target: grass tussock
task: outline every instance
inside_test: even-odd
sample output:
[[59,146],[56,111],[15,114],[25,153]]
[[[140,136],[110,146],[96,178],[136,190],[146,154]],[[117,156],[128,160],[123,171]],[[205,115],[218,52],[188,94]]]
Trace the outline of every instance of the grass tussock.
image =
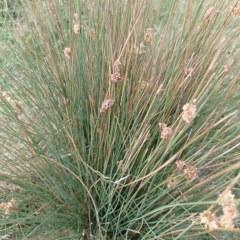
[[240,153],[239,148],[240,133],[238,108],[239,70],[239,4],[235,1],[214,0],[210,1],[152,1],[99,0],[93,1],[51,1],[35,0],[22,3],[21,21],[17,28],[12,26],[0,49],[1,93],[1,119],[0,134],[1,157],[0,234],[24,240],[45,231],[59,230],[63,239],[193,239],[208,239],[218,231],[240,233],[238,219]]

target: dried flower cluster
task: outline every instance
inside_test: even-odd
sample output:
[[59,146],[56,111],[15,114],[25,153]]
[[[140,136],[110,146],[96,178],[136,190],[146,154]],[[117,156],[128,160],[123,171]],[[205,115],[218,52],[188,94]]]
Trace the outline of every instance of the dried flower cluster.
[[76,13],[75,12],[74,17],[76,20],[80,18],[79,17],[78,13]]
[[69,99],[64,97],[62,101],[65,106],[69,105]]
[[202,213],[200,213],[200,223],[201,223],[205,224],[205,228],[211,231],[218,228],[218,221],[216,216],[214,212],[213,214],[210,210],[206,210]]
[[88,34],[88,35],[90,39],[94,39],[95,37],[95,30],[92,28],[90,28]]
[[80,24],[78,22],[79,16],[76,12],[74,15],[75,20],[73,22],[73,30],[75,34],[80,34],[81,30]]
[[121,171],[123,170],[124,166],[123,161],[118,161],[117,164],[118,170]]
[[20,114],[21,113],[21,109],[19,103],[16,102],[11,96],[9,92],[5,92],[5,90],[2,94],[3,98],[9,103],[17,114]]
[[81,29],[80,24],[76,23],[74,23],[73,29],[75,34],[80,34]]
[[240,4],[239,3],[234,6],[230,6],[230,13],[234,16],[239,15],[240,13]]
[[151,43],[152,41],[152,28],[148,28],[145,34],[145,40],[147,43]]
[[210,7],[212,8],[209,8],[204,16],[204,19],[209,20],[212,18],[215,12],[215,8],[214,7]]
[[194,68],[187,68],[186,70],[185,68],[184,75],[186,77],[192,77],[194,73]]
[[220,226],[224,227],[225,228],[234,228],[233,220],[237,218],[238,214],[238,211],[236,203],[234,201],[234,196],[231,191],[229,191],[225,193],[219,195],[219,201],[222,201],[221,205],[223,213],[219,220]]
[[0,210],[4,210],[5,214],[10,214],[10,213],[18,208],[18,205],[16,200],[12,199],[10,202],[6,202],[0,203]]
[[183,172],[185,175],[186,180],[192,181],[196,179],[198,177],[199,169],[192,166],[186,164],[184,161],[179,160],[175,162],[176,166],[178,171]]
[[141,44],[138,46],[134,46],[135,52],[135,53],[140,55],[141,54],[145,52],[145,48],[144,50],[145,46],[143,43],[139,43]]
[[122,79],[120,75],[120,69],[119,67],[121,64],[120,60],[116,60],[113,65],[113,74],[111,74],[111,80],[114,82],[118,82],[122,81]]
[[190,123],[194,118],[195,117],[197,112],[196,103],[196,99],[194,99],[192,103],[188,103],[183,106],[183,109],[182,118],[186,123]]
[[113,106],[114,102],[114,100],[110,99],[108,99],[103,102],[101,107],[99,111],[102,112],[104,112],[108,110]]
[[[120,67],[121,63],[119,59],[118,59],[114,62],[113,67],[113,74],[110,75],[110,77],[111,81],[116,82],[120,82],[122,79],[120,75],[120,70],[119,65]],[[105,111],[110,109],[113,105],[114,104],[114,100],[112,99],[109,99],[105,100],[102,104],[101,109],[100,107],[100,112],[105,112]]]
[[198,177],[199,169],[189,165],[186,165],[183,170],[183,171],[185,174],[185,178],[190,181],[192,181],[196,179]]
[[172,178],[168,181],[167,186],[168,188],[172,188],[176,186],[176,179],[174,178]]
[[181,171],[185,168],[186,164],[184,161],[179,160],[175,162],[175,164],[178,170]]
[[225,65],[223,67],[223,71],[224,73],[228,73],[232,66],[233,66],[233,63],[234,62],[230,61]]
[[216,217],[215,213],[213,213],[209,210],[205,210],[202,214],[201,212],[199,216],[200,220],[200,224],[201,223],[205,224],[206,229],[211,231],[220,227],[228,229],[234,228],[234,225],[233,220],[237,218],[238,214],[238,212],[236,204],[234,201],[234,196],[231,192],[231,190],[230,190],[225,193],[219,195],[218,201],[222,202],[220,203],[222,210],[223,214],[221,216],[217,217]]
[[66,47],[63,51],[66,58],[70,59],[72,55],[72,52],[70,48],[68,47]]
[[159,123],[159,125],[162,129],[161,134],[161,139],[167,139],[171,137],[173,133],[172,128],[166,126],[168,125],[166,124]]
[[[199,169],[192,166],[186,164],[184,161],[179,160],[175,162],[176,167],[174,171],[173,170],[173,175],[176,176],[177,176],[179,173],[184,174],[185,179],[188,181],[192,181],[198,178]],[[175,187],[177,185],[177,181],[175,177],[173,177],[168,181],[167,186],[169,188]]]
[[93,5],[89,4],[88,7],[87,7],[90,14],[91,15],[93,11]]
[[145,81],[142,81],[141,86],[142,91],[143,90],[147,88],[149,85],[149,83]]

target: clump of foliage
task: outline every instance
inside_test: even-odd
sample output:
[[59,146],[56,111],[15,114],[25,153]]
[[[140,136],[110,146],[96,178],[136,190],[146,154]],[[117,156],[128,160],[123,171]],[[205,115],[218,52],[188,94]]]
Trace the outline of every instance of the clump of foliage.
[[15,20],[21,18],[20,13],[20,12],[19,8],[20,4],[19,0],[14,0],[16,1],[10,0],[4,0],[0,2],[0,26],[1,28],[5,28],[6,26],[13,25]]
[[204,238],[218,230],[239,232],[236,223],[238,216],[240,154],[237,150],[239,146],[240,131],[236,103],[239,74],[237,70],[239,66],[239,6],[236,2],[220,0],[204,1],[146,1],[105,0],[87,1],[55,1],[35,0],[22,3],[24,19],[14,33],[14,42],[5,41],[1,48],[1,71],[4,79],[1,83],[1,171],[0,180],[3,185],[1,189],[1,232],[22,239],[50,229],[69,230],[67,239],[196,239],[197,234]]

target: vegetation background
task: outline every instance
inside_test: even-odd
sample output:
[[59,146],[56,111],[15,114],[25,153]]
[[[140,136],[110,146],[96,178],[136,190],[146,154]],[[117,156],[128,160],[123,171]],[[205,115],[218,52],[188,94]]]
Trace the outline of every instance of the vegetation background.
[[[239,2],[218,0],[182,1],[146,1],[105,0],[87,1],[76,0],[68,1],[15,1],[5,0],[0,3],[1,46],[0,51],[0,88],[1,94],[0,117],[0,162],[1,166],[0,183],[1,188],[0,201],[1,220],[0,225],[0,239],[191,239],[240,239],[240,215],[227,219],[223,224],[224,204],[236,208],[240,198],[240,160],[239,143],[240,133],[239,122],[240,30],[239,26],[240,10]],[[235,198],[223,201],[219,195],[230,190]],[[204,220],[202,215],[207,209],[211,214]]]

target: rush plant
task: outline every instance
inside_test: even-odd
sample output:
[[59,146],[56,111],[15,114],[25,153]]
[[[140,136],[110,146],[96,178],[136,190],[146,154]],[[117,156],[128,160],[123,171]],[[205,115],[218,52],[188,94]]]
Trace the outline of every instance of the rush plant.
[[164,0],[154,1],[100,0],[86,1],[80,0],[64,1],[40,0],[30,1],[24,0],[22,4],[21,22],[12,31],[12,42],[4,38],[0,50],[1,91],[0,162],[1,166],[0,179],[1,183],[0,208],[2,218],[0,224],[2,236],[23,239],[42,234],[43,238],[54,239],[165,239],[209,239],[221,230],[224,234],[229,231],[240,234],[238,218],[240,154],[239,149],[240,130],[238,108],[240,31],[239,27],[240,7],[236,1],[212,0],[186,1]]

